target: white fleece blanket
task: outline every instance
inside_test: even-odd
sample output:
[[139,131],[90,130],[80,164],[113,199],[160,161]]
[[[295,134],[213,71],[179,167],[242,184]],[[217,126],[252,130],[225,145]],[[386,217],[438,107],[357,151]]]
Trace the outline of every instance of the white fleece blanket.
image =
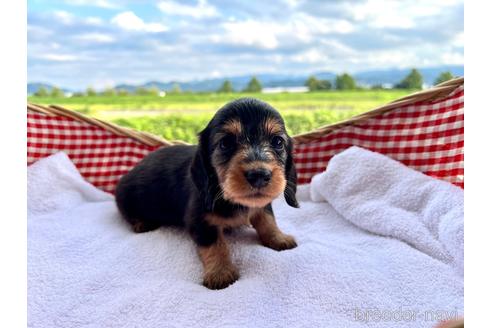
[[463,193],[461,189],[418,173],[386,157],[354,147],[333,158],[325,172],[315,177],[311,185],[299,187],[300,209],[291,209],[281,198],[273,203],[280,229],[295,236],[299,246],[292,250],[277,252],[259,245],[253,228],[243,228],[229,236],[233,260],[240,270],[241,278],[227,289],[213,291],[201,286],[202,268],[193,243],[185,233],[169,227],[142,234],[133,234],[118,215],[113,198],[84,181],[66,155],[61,152],[28,167],[28,327],[349,327],[433,327],[439,320],[463,314]]

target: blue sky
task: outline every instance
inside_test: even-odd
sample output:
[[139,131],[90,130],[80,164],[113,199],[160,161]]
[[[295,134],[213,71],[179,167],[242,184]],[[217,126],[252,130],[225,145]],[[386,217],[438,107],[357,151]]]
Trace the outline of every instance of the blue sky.
[[79,89],[89,86],[101,88],[121,83],[141,83],[153,80],[166,81],[174,80],[183,81],[206,78],[265,73],[294,74],[307,74],[324,71],[339,73],[344,71],[355,72],[375,69],[421,67],[455,64],[462,65],[464,61],[463,0],[349,0],[345,1],[297,0],[251,1],[227,0],[159,1],[103,0],[28,0],[28,82],[46,82],[68,88]]

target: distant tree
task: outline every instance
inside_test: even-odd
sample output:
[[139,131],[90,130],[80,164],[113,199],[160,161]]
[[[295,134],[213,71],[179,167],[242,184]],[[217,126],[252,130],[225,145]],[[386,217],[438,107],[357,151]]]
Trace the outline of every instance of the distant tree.
[[171,93],[175,93],[173,94],[180,93],[182,92],[180,85],[178,83],[174,83],[170,91],[168,92]]
[[135,90],[135,94],[138,95],[148,95],[149,91],[146,88],[142,87],[137,87]]
[[60,98],[64,97],[64,93],[61,89],[57,87],[53,87],[51,90],[50,95],[51,97],[56,98]]
[[356,89],[356,83],[354,79],[350,74],[344,73],[345,74],[337,75],[336,78],[335,83],[336,89],[341,90],[352,90]]
[[72,97],[83,97],[85,94],[82,92],[74,92],[72,95]]
[[253,76],[244,90],[244,92],[257,93],[261,92],[262,90],[262,86],[259,80],[254,76]]
[[47,90],[44,86],[40,86],[42,87],[39,87],[37,91],[34,94],[34,96],[39,97],[47,97],[49,94]]
[[454,78],[453,74],[451,72],[447,71],[448,72],[442,72],[434,82],[434,85],[436,85],[452,79]]
[[230,93],[234,92],[234,90],[232,84],[230,80],[225,80],[222,85],[217,91],[217,92],[222,93]]
[[319,80],[314,76],[310,76],[306,81],[304,85],[308,87],[309,91],[328,90],[332,89],[332,85],[330,81],[326,80]]
[[307,87],[308,87],[309,91],[314,91],[318,90],[318,79],[314,76],[310,76],[306,81],[304,85]]
[[107,87],[107,89],[106,87],[102,94],[105,96],[112,97],[110,96],[115,96],[117,93],[115,89],[111,87]]
[[159,96],[160,90],[155,86],[154,86],[149,89],[148,90],[148,94],[154,96]]
[[120,96],[128,96],[129,94],[128,90],[124,89],[117,89],[117,95]]
[[422,89],[423,83],[423,78],[419,71],[416,69],[412,69],[410,73],[400,82],[395,86],[395,88],[402,89]]
[[96,96],[97,94],[97,93],[94,88],[90,86],[90,87],[87,88],[86,93],[87,96]]
[[332,89],[332,83],[328,80],[319,80],[318,86],[319,90],[328,90]]

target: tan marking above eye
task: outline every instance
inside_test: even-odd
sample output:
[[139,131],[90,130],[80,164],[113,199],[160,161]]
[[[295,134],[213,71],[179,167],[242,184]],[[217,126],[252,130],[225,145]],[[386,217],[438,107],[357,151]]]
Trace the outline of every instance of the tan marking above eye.
[[265,131],[270,134],[276,134],[283,133],[284,131],[284,129],[281,123],[277,120],[273,118],[267,118],[264,124]]
[[242,128],[241,123],[237,120],[229,120],[223,125],[222,129],[223,131],[237,135],[241,134],[242,130]]

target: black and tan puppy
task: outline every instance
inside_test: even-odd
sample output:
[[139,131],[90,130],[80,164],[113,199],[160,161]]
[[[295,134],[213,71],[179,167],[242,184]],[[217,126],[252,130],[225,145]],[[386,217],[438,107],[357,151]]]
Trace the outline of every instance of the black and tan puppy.
[[278,112],[269,105],[256,99],[245,98],[231,102],[220,109],[199,136],[199,146],[173,146],[160,149],[150,154],[121,179],[116,189],[116,201],[120,211],[136,232],[145,232],[163,226],[180,226],[187,229],[198,247],[198,252],[204,266],[204,286],[213,289],[225,288],[239,278],[238,271],[231,261],[227,244],[223,235],[223,229],[249,224],[255,228],[263,245],[279,251],[296,247],[294,238],[281,232],[277,226],[271,204],[272,200],[283,193],[288,204],[298,208],[296,197],[296,172],[292,156],[292,140],[287,134],[283,120]]

